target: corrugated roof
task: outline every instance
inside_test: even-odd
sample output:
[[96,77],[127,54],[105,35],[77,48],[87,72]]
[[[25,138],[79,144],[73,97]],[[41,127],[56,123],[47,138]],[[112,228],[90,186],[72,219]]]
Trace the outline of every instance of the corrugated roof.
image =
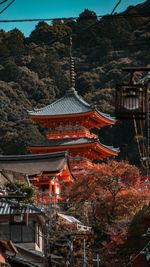
[[28,213],[31,214],[41,214],[42,212],[42,210],[32,205],[29,205],[21,204],[20,209],[19,206],[18,202],[12,200],[4,199],[0,199],[0,215],[12,215],[16,214],[16,210],[19,210],[19,213],[24,214]]
[[27,155],[21,155],[15,156],[17,155],[7,156],[0,156],[0,168],[1,170],[10,171],[16,172],[29,175],[34,175],[39,174],[43,172],[55,172],[60,171],[66,166],[67,162],[67,153],[65,152],[60,152],[56,153],[39,154]]
[[114,118],[112,118],[107,114],[102,113],[94,107],[83,100],[83,98],[78,95],[77,91],[73,88],[71,89],[66,91],[66,94],[61,98],[57,100],[51,104],[47,106],[40,109],[35,109],[32,111],[28,111],[29,115],[34,116],[54,116],[61,115],[78,114],[93,111],[97,111],[97,113],[103,117],[108,119],[114,121]]
[[80,221],[74,217],[72,216],[67,215],[59,213],[56,214],[60,217],[61,217],[70,223],[77,223],[82,224],[81,221]]

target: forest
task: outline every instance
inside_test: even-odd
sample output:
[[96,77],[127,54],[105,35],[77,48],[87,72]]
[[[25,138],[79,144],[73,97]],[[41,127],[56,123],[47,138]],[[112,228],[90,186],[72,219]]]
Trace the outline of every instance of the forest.
[[[44,140],[46,130],[36,124],[27,118],[27,110],[31,110],[35,108],[39,108],[49,104],[63,95],[65,91],[69,86],[70,80],[69,70],[70,66],[69,61],[69,36],[71,35],[73,39],[73,55],[75,63],[76,83],[76,89],[81,96],[88,102],[97,106],[100,111],[107,113],[113,116],[115,115],[115,90],[116,84],[123,80],[127,81],[128,77],[123,75],[121,69],[130,66],[148,66],[150,59],[150,21],[147,13],[150,7],[150,0],[136,6],[131,6],[124,12],[113,16],[107,15],[100,19],[93,11],[86,9],[80,14],[76,20],[54,20],[52,24],[44,22],[39,22],[31,33],[29,37],[25,37],[17,28],[7,32],[0,30],[0,125],[0,154],[22,154],[27,153],[26,146],[28,143]],[[124,121],[118,121],[115,126],[100,130],[99,135],[100,141],[105,144],[120,147],[120,153],[119,158],[128,160],[132,163],[139,164],[139,158],[134,128],[132,122]]]

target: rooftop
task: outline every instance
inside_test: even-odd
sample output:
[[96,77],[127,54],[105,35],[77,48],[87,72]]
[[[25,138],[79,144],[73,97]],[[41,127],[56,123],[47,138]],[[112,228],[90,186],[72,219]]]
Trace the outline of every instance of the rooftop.
[[58,152],[56,153],[38,154],[18,155],[14,155],[8,156],[10,155],[5,156],[1,155],[0,158],[0,169],[4,171],[10,171],[28,175],[30,176],[42,173],[43,172],[58,172],[62,170],[68,163],[68,159],[67,152]]
[[43,213],[42,210],[33,205],[20,204],[22,205],[20,207],[18,206],[19,204],[17,201],[5,199],[0,199],[0,216],[5,215],[12,215],[16,214],[16,209],[19,209],[19,213],[24,214],[28,213],[29,214],[39,214]]
[[78,95],[77,91],[73,88],[69,89],[71,90],[67,90],[65,95],[61,98],[57,100],[51,104],[45,107],[39,109],[35,109],[32,111],[28,111],[29,116],[53,116],[64,115],[77,114],[84,113],[88,112],[95,111],[100,115],[103,117],[112,121],[114,121],[114,118],[113,118],[107,114],[105,114],[101,112],[97,109],[83,100],[83,98]]
[[32,147],[46,147],[50,146],[48,147],[63,146],[69,146],[76,145],[89,144],[96,143],[103,147],[107,149],[115,152],[119,152],[119,149],[117,148],[112,147],[114,146],[107,146],[99,142],[100,141],[96,138],[88,138],[84,137],[82,138],[68,138],[64,139],[50,140],[46,140],[44,143],[38,144],[33,145],[35,144],[29,145]]

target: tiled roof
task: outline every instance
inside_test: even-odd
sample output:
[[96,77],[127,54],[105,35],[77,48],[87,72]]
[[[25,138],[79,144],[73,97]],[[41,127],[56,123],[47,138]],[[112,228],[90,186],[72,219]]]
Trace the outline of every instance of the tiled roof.
[[35,144],[35,145],[33,144],[29,146],[36,147],[46,147],[51,146],[49,147],[57,146],[61,146],[78,145],[83,144],[98,143],[99,145],[112,151],[119,152],[119,149],[117,148],[112,147],[114,146],[107,146],[99,142],[98,139],[92,138],[68,138],[64,139],[50,140],[46,140],[44,143],[40,144]]
[[72,90],[69,94],[68,92],[61,98],[57,100],[51,104],[45,107],[40,109],[36,109],[33,111],[29,112],[30,115],[39,115],[43,116],[52,115],[58,115],[73,114],[87,112],[92,110],[90,105],[86,102],[80,97],[79,96],[76,91],[72,89]]
[[20,209],[19,208],[18,206],[18,202],[12,200],[4,199],[0,199],[0,216],[3,215],[11,215],[16,214],[16,209],[18,209],[20,210],[19,211],[19,213],[24,214],[28,213],[31,214],[40,214],[42,213],[41,209],[37,208],[36,206],[30,205],[21,204],[21,208]]
[[85,101],[77,94],[76,90],[72,88],[72,89],[66,91],[66,94],[61,98],[57,100],[51,104],[45,107],[39,109],[35,109],[32,111],[28,111],[29,115],[34,116],[54,116],[59,115],[78,114],[93,111],[95,110],[99,114],[103,117],[113,121],[115,119],[113,118],[112,118],[107,114],[102,113],[94,107]]
[[43,147],[48,146],[60,146],[73,145],[82,144],[86,144],[90,143],[95,142],[95,139],[91,138],[93,139],[89,138],[84,138],[85,137],[81,138],[68,138],[53,140],[55,139],[51,140],[45,140],[45,142],[40,144],[41,143],[37,144],[38,143],[34,144],[31,145],[30,143],[31,146],[42,146],[40,147],[45,146]]
[[66,165],[68,160],[67,157],[67,153],[65,152],[57,152],[57,153],[37,154],[20,155],[16,156],[17,155],[7,156],[0,156],[0,168],[1,170],[10,171],[16,172],[29,175],[34,175],[39,174],[43,172],[56,172],[62,170]]

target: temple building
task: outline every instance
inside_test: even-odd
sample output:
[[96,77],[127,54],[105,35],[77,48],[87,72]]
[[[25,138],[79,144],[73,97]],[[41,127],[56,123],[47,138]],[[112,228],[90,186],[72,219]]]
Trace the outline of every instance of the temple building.
[[91,132],[93,128],[100,129],[105,126],[114,125],[116,121],[108,115],[101,112],[94,106],[89,104],[80,97],[77,92],[75,88],[75,84],[74,61],[72,55],[72,41],[70,38],[70,86],[65,92],[64,96],[47,106],[39,109],[35,109],[32,111],[28,111],[28,118],[33,120],[37,123],[47,128],[47,138],[44,143],[38,144],[32,144],[28,145],[27,150],[34,154],[38,154],[51,153],[63,151],[68,151],[71,169],[75,177],[78,178],[78,174],[82,171],[88,171],[88,168],[93,168],[95,160],[103,160],[107,158],[117,156],[120,150],[114,148],[111,146],[107,146],[103,144],[99,141],[98,136]]
[[29,118],[44,126],[48,128],[47,139],[44,144],[37,144],[28,146],[27,149],[32,153],[40,154],[67,150],[70,157],[72,170],[77,169],[85,168],[89,165],[91,165],[94,160],[102,160],[108,157],[117,156],[119,151],[113,147],[107,146],[101,143],[98,138],[95,134],[91,133],[91,129],[95,128],[99,129],[105,126],[111,125],[115,124],[115,119],[111,118],[110,116],[100,112],[99,110],[86,102],[79,96],[74,88],[70,88],[72,89],[68,89],[63,97],[51,104],[43,108],[39,109],[29,112]]
[[35,202],[42,205],[46,205],[50,203],[50,201],[53,203],[57,203],[61,198],[60,191],[61,193],[61,186],[66,182],[72,182],[74,179],[71,173],[69,163],[67,152],[62,152],[33,155],[30,154],[26,155],[21,155],[15,156],[17,155],[7,156],[0,156],[0,161],[1,179],[3,182],[2,184],[6,183],[6,178],[13,182],[18,181],[23,181],[27,183],[35,186],[38,190],[36,197]]

